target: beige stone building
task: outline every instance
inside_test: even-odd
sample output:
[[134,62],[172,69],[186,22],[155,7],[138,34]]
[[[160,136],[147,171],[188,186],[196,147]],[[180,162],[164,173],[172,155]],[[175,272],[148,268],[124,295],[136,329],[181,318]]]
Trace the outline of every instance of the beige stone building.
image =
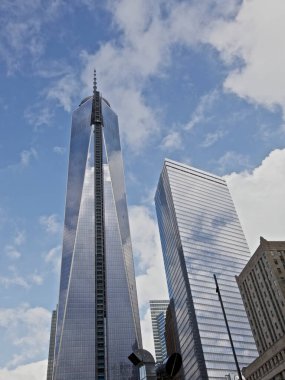
[[237,278],[238,285],[240,290],[259,354],[259,357],[247,367],[243,369],[243,373],[247,380],[281,380],[285,379],[285,241],[267,241],[261,237],[259,246],[243,270]]

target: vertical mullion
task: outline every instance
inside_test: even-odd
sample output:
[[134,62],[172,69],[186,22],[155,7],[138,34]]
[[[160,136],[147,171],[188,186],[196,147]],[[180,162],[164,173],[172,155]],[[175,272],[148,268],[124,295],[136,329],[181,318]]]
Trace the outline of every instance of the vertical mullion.
[[106,315],[105,282],[105,266],[104,221],[103,169],[103,153],[102,149],[103,143],[102,130],[101,99],[98,91],[94,91],[93,99],[92,116],[91,122],[94,126],[94,196],[95,218],[95,294],[95,324],[96,340],[95,344],[96,350],[95,354],[96,380],[105,380],[105,345],[105,321]]

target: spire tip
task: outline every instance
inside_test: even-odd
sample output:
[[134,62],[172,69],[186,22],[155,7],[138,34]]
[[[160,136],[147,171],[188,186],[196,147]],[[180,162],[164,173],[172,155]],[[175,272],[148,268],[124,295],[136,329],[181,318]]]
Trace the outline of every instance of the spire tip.
[[95,92],[97,91],[97,82],[96,73],[96,69],[94,69],[94,73],[93,86],[93,93],[95,96]]

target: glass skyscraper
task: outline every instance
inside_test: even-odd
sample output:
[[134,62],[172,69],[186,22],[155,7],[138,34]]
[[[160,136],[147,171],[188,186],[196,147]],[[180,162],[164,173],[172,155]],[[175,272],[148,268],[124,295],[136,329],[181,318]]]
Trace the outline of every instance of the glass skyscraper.
[[155,198],[156,208],[170,298],[174,305],[180,350],[182,355],[184,376],[184,380],[224,379],[230,373],[237,373],[214,281],[213,274],[217,276],[240,367],[246,366],[257,357],[257,351],[235,278],[242,270],[249,259],[250,253],[225,181],[219,177],[170,160],[165,160]]
[[166,311],[169,305],[169,300],[150,300],[150,306],[152,325],[155,353],[156,358],[156,362],[161,363],[165,359],[167,355],[165,337],[165,321]]
[[63,241],[61,275],[56,328],[53,373],[52,380],[138,380],[135,367],[129,362],[128,357],[132,351],[141,346],[141,336],[134,269],[125,190],[123,165],[117,116],[108,103],[97,90],[95,79],[93,96],[84,99],[73,114],[72,119],[67,189]]

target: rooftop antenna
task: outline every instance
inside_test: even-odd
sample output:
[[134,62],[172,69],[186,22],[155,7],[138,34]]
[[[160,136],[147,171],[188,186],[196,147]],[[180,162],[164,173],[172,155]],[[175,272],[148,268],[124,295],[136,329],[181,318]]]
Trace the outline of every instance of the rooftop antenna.
[[92,107],[91,124],[95,125],[96,124],[102,125],[102,118],[101,103],[101,99],[99,91],[97,91],[97,87],[96,70],[94,70],[93,87],[93,102]]
[[94,69],[94,73],[93,86],[93,94],[94,96],[97,90],[97,82],[96,73],[96,69]]

